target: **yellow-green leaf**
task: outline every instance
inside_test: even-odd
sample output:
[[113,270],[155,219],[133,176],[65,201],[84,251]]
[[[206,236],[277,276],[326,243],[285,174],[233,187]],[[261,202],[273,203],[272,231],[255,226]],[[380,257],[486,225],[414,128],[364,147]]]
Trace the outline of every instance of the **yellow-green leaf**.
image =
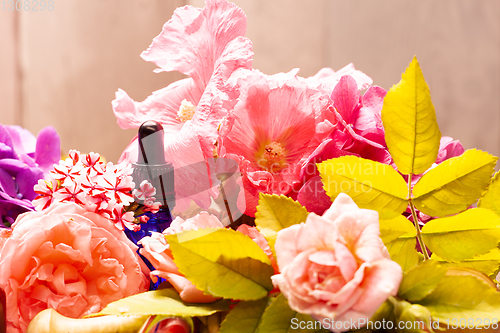
[[398,238],[407,239],[416,237],[416,230],[414,225],[408,219],[401,215],[400,215],[392,219],[379,219],[380,231],[380,236],[382,240],[386,246]]
[[473,258],[460,261],[446,261],[438,256],[434,252],[430,258],[437,261],[444,267],[465,267],[474,269],[483,272],[491,278],[495,278],[500,270],[500,249],[496,248],[487,253],[482,255],[474,256]]
[[161,289],[142,293],[127,297],[111,303],[98,313],[87,316],[92,317],[106,315],[132,315],[143,316],[147,315],[187,317],[200,316],[207,316],[220,311],[229,311],[229,304],[225,301],[218,301],[213,303],[203,304],[192,304],[184,303],[177,292],[173,289]]
[[438,285],[446,273],[446,269],[438,264],[438,262],[433,260],[428,260],[410,269],[404,274],[398,293],[398,296],[411,302],[417,301],[422,299],[431,293]]
[[276,232],[282,229],[305,221],[307,217],[308,213],[305,207],[292,199],[285,196],[272,195],[261,193],[259,195],[259,202],[255,216],[255,223],[258,228],[267,228],[276,231]]
[[454,216],[431,220],[422,229],[422,233],[426,246],[434,253],[445,260],[450,261],[461,261],[467,259],[472,259],[473,257],[487,253],[496,247],[500,239],[500,217],[489,210],[480,208],[473,208]]
[[498,171],[491,180],[491,182],[486,192],[483,196],[478,203],[478,207],[489,209],[493,211],[498,215],[500,215],[500,171]]
[[[442,279],[440,283],[432,293],[417,303],[425,306],[431,313],[433,318],[444,324],[448,323],[451,327],[455,319],[455,324],[459,324],[461,319],[469,320],[469,318],[473,318],[477,327],[486,326],[487,323],[491,323],[495,319],[498,321],[500,310],[500,293],[494,288],[480,279],[474,276],[454,275],[446,276]],[[480,321],[475,319],[481,319]]]
[[314,333],[319,332],[328,332],[321,326],[320,322],[307,315],[299,313],[289,307],[287,299],[280,293],[276,298],[274,298],[263,314],[258,329],[257,333],[279,333],[302,332]]
[[387,248],[392,260],[398,263],[405,272],[419,263],[420,257],[415,248],[416,244],[416,230],[414,225],[402,215],[400,215],[394,218],[385,220],[381,218],[380,223],[380,235]]
[[277,232],[282,229],[298,223],[305,222],[308,214],[306,208],[296,201],[283,195],[272,195],[261,193],[259,193],[259,202],[255,216],[255,223],[257,228],[266,238],[274,254],[274,245],[277,236]]
[[435,162],[439,147],[441,135],[437,122],[434,107],[432,103],[429,89],[423,75],[416,57],[414,57],[399,83],[391,88],[384,99],[382,114],[382,119],[385,132],[385,140],[390,153],[399,171],[404,174],[419,174],[424,172]]
[[486,152],[473,149],[467,151],[460,156],[448,159],[427,172],[415,185],[413,189],[414,203],[419,210],[427,215],[441,217],[458,213],[465,210],[479,198],[489,185],[491,176],[493,174],[495,165],[498,158]]
[[269,302],[269,298],[267,297],[254,301],[244,301],[240,302],[231,310],[222,323],[220,329],[219,333],[232,333],[236,332],[241,333],[253,333],[257,332],[263,314]]
[[247,236],[243,234],[230,229],[209,229],[204,229],[185,231],[181,233],[166,236],[176,264],[180,272],[198,288],[206,293],[219,297],[243,300],[255,300],[265,297],[273,287],[270,278],[273,274],[273,269],[267,256],[259,246]]
[[416,238],[415,237],[409,238],[398,239],[390,243],[387,248],[392,260],[398,263],[401,267],[404,272],[417,265],[422,259],[420,254],[416,250]]
[[379,212],[380,218],[385,219],[391,219],[401,214],[407,208],[407,184],[398,172],[388,165],[354,156],[344,156],[331,159],[318,164],[318,170],[320,171],[325,190],[332,200],[336,198],[338,194],[345,193],[349,195],[360,208],[372,209]]

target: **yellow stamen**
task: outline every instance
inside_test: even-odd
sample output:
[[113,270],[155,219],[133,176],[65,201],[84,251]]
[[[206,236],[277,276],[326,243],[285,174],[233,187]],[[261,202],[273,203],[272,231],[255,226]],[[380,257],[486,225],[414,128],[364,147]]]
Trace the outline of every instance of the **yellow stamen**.
[[177,114],[179,119],[181,122],[185,122],[192,119],[194,115],[196,108],[193,104],[185,99],[181,102],[181,103],[179,110]]
[[259,160],[258,158],[258,163],[259,167],[272,173],[277,172],[285,168],[286,164],[286,151],[284,147],[280,143],[276,142],[271,142],[264,147],[263,152]]

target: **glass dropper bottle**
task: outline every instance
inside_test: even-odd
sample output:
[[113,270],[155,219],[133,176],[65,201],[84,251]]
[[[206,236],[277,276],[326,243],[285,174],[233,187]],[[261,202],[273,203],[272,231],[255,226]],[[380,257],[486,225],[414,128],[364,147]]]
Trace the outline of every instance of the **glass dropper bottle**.
[[[141,125],[138,131],[138,159],[137,163],[132,163],[132,174],[136,189],[140,189],[140,184],[146,180],[156,189],[155,200],[161,204],[160,209],[155,213],[148,211],[142,214],[147,217],[147,222],[139,223],[140,229],[136,231],[125,229],[126,236],[140,247],[139,240],[146,236],[151,236],[154,231],[160,233],[170,226],[172,219],[170,208],[175,207],[174,172],[172,164],[165,161],[164,144],[164,131],[161,124],[152,120],[148,120]],[[151,270],[155,269],[147,259],[141,255],[141,257]],[[157,283],[152,284],[150,289],[156,289],[160,282],[160,278]],[[145,203],[135,198],[137,205],[142,205]]]

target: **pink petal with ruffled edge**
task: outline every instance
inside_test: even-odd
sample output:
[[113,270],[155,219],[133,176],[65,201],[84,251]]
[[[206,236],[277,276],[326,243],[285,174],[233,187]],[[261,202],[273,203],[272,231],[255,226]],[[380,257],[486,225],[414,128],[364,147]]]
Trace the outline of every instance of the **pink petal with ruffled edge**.
[[246,17],[242,10],[232,3],[222,0],[206,0],[206,6],[201,10],[190,6],[186,6],[176,9],[172,18],[163,26],[163,30],[153,41],[149,48],[141,54],[143,59],[153,62],[160,67],[156,72],[176,70],[193,78],[198,88],[206,86],[211,77],[217,60],[223,52],[228,43],[239,36],[244,36],[246,32]]
[[113,110],[119,125],[122,129],[137,128],[145,121],[153,119],[161,123],[164,127],[165,133],[174,133],[180,130],[183,124],[178,118],[177,114],[181,103],[184,99],[196,105],[199,101],[204,90],[197,88],[192,78],[187,78],[175,82],[166,87],[154,92],[147,99],[142,102],[135,102],[121,88],[116,92],[116,96],[112,103]]
[[389,296],[396,296],[402,277],[402,270],[400,266],[392,260],[384,259],[371,263],[365,270],[365,277],[359,287],[362,293],[355,304],[346,312],[335,319],[341,321],[345,320],[350,321],[352,317],[354,322],[358,319],[363,318],[367,321]]
[[325,94],[330,95],[333,90],[335,86],[339,81],[341,77],[345,75],[349,75],[354,78],[357,84],[359,90],[363,90],[368,88],[373,82],[371,78],[362,72],[355,69],[353,64],[351,63],[341,69],[335,72],[332,68],[322,68],[318,73],[313,76],[307,78],[307,80],[311,85],[320,90]]
[[172,222],[169,228],[166,229],[163,233],[166,235],[174,234],[189,230],[195,230],[209,228],[223,228],[224,226],[219,220],[216,216],[210,214],[207,212],[203,211],[193,217],[185,220],[177,216]]
[[387,92],[384,89],[377,86],[371,86],[362,97],[362,106],[358,112],[358,116],[354,123],[354,127],[356,131],[360,135],[385,146],[385,134],[381,117],[381,112],[383,104],[383,100]]
[[464,153],[464,149],[462,145],[458,140],[454,140],[450,137],[445,136],[440,139],[440,145],[438,155],[435,163],[438,164],[443,162],[443,161],[453,157],[459,156]]

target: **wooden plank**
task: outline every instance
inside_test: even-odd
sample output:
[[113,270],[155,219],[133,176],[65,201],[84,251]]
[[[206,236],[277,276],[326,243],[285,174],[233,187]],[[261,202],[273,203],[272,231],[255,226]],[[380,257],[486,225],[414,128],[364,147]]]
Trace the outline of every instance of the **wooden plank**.
[[6,8],[0,7],[0,97],[0,124],[13,124],[20,125],[22,120],[20,101],[20,76],[18,62],[18,48],[16,36],[17,34],[17,11],[10,11]]
[[156,65],[143,61],[139,54],[148,47],[154,37],[160,33],[163,25],[171,16],[175,8],[184,4],[182,0],[168,1],[156,0],[128,1],[116,0],[89,2],[85,0],[57,1],[53,11],[36,12],[21,12],[20,26],[23,78],[24,126],[36,134],[44,126],[53,125],[61,135],[63,154],[72,149],[78,149],[83,153],[98,152],[108,160],[115,162],[135,134],[137,130],[121,130],[117,124],[111,106],[117,89],[122,88],[133,98],[139,101],[144,99],[155,90],[162,88],[181,77],[178,73],[153,74]]
[[350,61],[373,78],[375,83],[387,89],[400,80],[401,74],[406,68],[414,55],[417,56],[431,90],[433,101],[442,133],[460,140],[466,148],[478,148],[500,156],[500,21],[498,17],[500,10],[500,1],[495,0],[487,1],[447,0],[438,1],[384,0],[365,1],[359,0],[348,1],[335,0],[328,2],[329,9],[324,13],[330,18],[328,65],[336,69]]

